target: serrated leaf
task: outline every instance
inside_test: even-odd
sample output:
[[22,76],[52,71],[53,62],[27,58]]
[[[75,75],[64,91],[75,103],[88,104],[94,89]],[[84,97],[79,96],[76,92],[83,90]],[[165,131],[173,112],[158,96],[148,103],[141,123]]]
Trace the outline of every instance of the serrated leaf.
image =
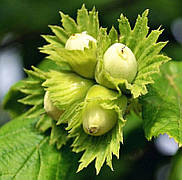
[[65,30],[68,34],[70,36],[73,34],[78,32],[77,24],[75,22],[72,18],[67,15],[63,14],[65,13],[60,12],[60,14],[62,19],[61,20],[63,26]]
[[98,174],[105,161],[110,168],[113,169],[112,164],[112,154],[116,155],[118,159],[119,158],[119,154],[120,144],[121,143],[123,139],[122,132],[123,122],[119,120],[116,126],[110,132],[105,135],[98,137],[90,136],[85,133],[82,128],[82,127],[76,129],[75,128],[73,133],[77,135],[72,146],[73,146],[73,151],[78,153],[84,151],[84,152],[79,162],[81,162],[77,171],[81,171],[81,170],[89,165],[92,161],[96,160],[95,165],[96,170]]
[[56,36],[48,35],[42,35],[42,36],[46,41],[50,43],[54,46],[57,47],[62,47],[60,48],[64,47],[64,43],[63,45],[62,43]]
[[181,106],[182,98],[182,82],[181,78],[182,74],[182,62],[171,62],[162,67],[161,72],[159,76],[155,75],[155,82],[150,88],[148,94],[144,96],[142,100],[143,106],[143,110],[144,128],[146,137],[150,140],[152,137],[156,137],[160,134],[164,134],[165,133],[174,138],[181,147],[182,143],[182,104]]
[[139,14],[135,24],[134,28],[131,32],[129,36],[127,38],[128,40],[126,44],[133,52],[135,55],[135,50],[139,43],[143,41],[143,39],[147,36],[149,27],[147,26],[148,20],[147,16],[148,14],[148,10],[145,10],[142,15],[141,17]]
[[73,71],[84,77],[88,78],[92,78],[94,77],[95,69],[97,61],[96,54],[96,47],[95,43],[90,42],[89,48],[85,48],[84,51],[80,50],[68,50],[64,48],[55,48],[56,53],[58,54],[60,58],[56,61],[57,63],[61,63],[57,61],[62,61],[68,63],[71,67]]
[[52,126],[50,138],[50,144],[53,145],[51,144],[55,144],[57,145],[57,149],[59,149],[64,145],[65,145],[69,138],[68,139],[67,132],[64,130],[64,126],[63,125],[57,126],[55,121],[53,119],[52,122]]
[[112,45],[113,44],[118,42],[118,34],[115,28],[113,27],[112,27],[109,33],[109,37],[111,40]]
[[40,52],[50,55],[47,57],[49,59],[58,66],[59,69],[64,71],[65,70],[70,71],[72,70],[70,66],[66,61],[65,63],[65,60],[60,57],[58,53],[57,55],[57,53],[54,48],[55,48],[55,46],[51,44],[47,45],[46,45],[41,48],[39,48],[40,50]]
[[[119,154],[120,144],[123,139],[122,133],[122,129],[125,123],[125,121],[122,116],[124,110],[126,105],[126,99],[123,97],[118,97],[118,94],[104,87],[98,85],[94,85],[88,92],[84,102],[80,103],[67,119],[68,126],[66,129],[69,133],[69,137],[75,138],[72,145],[73,151],[77,153],[83,151],[84,152],[80,160],[80,165],[77,171],[80,171],[87,166],[95,159],[95,164],[97,175],[106,160],[107,165],[112,169],[112,153],[119,158]],[[82,122],[82,112],[86,106],[86,104],[92,101],[96,102],[106,109],[111,109],[118,114],[118,120],[115,127],[110,131],[104,135],[95,137],[87,134],[83,131]]]
[[40,132],[44,132],[50,128],[52,127],[52,121],[51,117],[50,117],[45,113],[47,112],[43,112],[40,116],[40,118],[37,122],[36,127]]
[[67,40],[70,36],[76,33],[81,33],[85,31],[86,31],[87,34],[92,36],[96,39],[97,39],[99,31],[99,27],[98,14],[95,10],[95,8],[94,7],[92,11],[87,11],[87,10],[83,4],[82,9],[78,10],[77,21],[77,23],[71,18],[67,15],[64,15],[61,11],[62,22],[63,28],[58,26],[50,26],[50,27],[55,35],[56,36],[45,35],[47,36],[43,35],[43,36],[46,41],[50,43],[49,45],[46,45],[41,48],[40,49],[41,52],[50,55],[47,57],[56,62],[61,68],[67,64],[68,68],[70,64],[70,66],[72,70],[83,76],[87,78],[94,78],[95,67],[97,62],[96,55],[96,44],[91,42],[90,41],[89,48],[85,48],[84,51],[78,50],[68,50],[64,48]]
[[61,109],[65,109],[67,108],[73,103],[77,101],[81,100],[85,97],[88,90],[93,84],[93,82],[89,80],[83,78],[73,73],[64,73],[55,71],[51,71],[46,74],[50,77],[43,83],[43,85],[50,94],[50,97],[55,106]]
[[50,70],[64,71],[70,71],[71,69],[67,63],[62,63],[61,66],[58,66],[55,62],[50,59],[47,58],[43,60],[38,66],[38,68],[45,72],[51,71],[49,70],[52,69]]
[[10,122],[1,128],[0,135],[0,179],[5,179],[26,180],[24,179],[33,180],[42,180],[63,179],[67,179],[73,164],[73,155],[69,151],[65,150],[59,151],[53,146],[49,145],[49,138],[40,134],[36,132],[34,126],[37,120],[36,118],[32,119],[28,119],[24,116],[20,116],[20,117]]
[[18,82],[12,86],[4,98],[3,102],[2,104],[4,109],[8,111],[10,114],[11,118],[14,118],[18,116],[23,113],[26,109],[26,106],[18,102],[17,100],[23,98],[25,95],[19,91],[20,88],[24,86],[24,85],[23,81],[20,81]]
[[122,44],[127,44],[127,37],[130,36],[131,30],[130,24],[127,18],[123,16],[125,15],[121,14],[120,19],[118,19],[119,25],[120,37],[119,41],[120,39],[120,42],[124,43]]
[[[147,36],[149,28],[147,25],[148,21],[147,14],[148,16],[148,10],[145,10],[141,17],[140,14],[137,19],[133,31],[131,28],[128,19],[121,15],[119,20],[119,27],[120,35],[119,42],[127,45],[131,49],[135,56],[137,61],[138,70],[137,74],[135,78],[131,84],[127,82],[127,80],[120,78],[114,78],[104,69],[103,60],[103,56],[107,48],[113,44],[111,36],[110,38],[105,32],[105,36],[101,35],[104,33],[100,33],[98,40],[98,47],[101,47],[98,54],[98,61],[96,71],[96,81],[101,84],[112,89],[117,89],[121,94],[121,91],[125,92],[127,88],[130,91],[134,98],[136,98],[147,93],[147,85],[153,83],[152,76],[154,74],[159,73],[159,67],[164,63],[168,62],[170,59],[169,57],[159,54],[162,49],[166,44],[168,42],[162,42],[156,43],[159,36],[162,32],[158,29],[153,31]],[[99,41],[100,37],[104,37],[105,41],[103,44],[107,44],[103,47],[102,42]]]
[[98,14],[95,10],[95,8],[93,8],[93,10],[88,12],[86,8],[85,9],[85,5],[84,4],[80,10],[78,10],[77,18],[78,28],[80,32],[86,31],[87,33],[95,38],[97,38],[99,30],[99,25]]
[[69,37],[66,31],[62,28],[58,26],[49,26],[53,32],[59,40],[62,45],[63,43],[63,48],[66,42]]

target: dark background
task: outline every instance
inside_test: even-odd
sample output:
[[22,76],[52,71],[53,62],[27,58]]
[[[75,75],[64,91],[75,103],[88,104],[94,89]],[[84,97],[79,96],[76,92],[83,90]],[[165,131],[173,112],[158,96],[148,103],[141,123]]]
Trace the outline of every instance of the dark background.
[[[151,29],[156,29],[160,26],[165,29],[164,33],[160,36],[160,40],[164,41],[168,40],[169,42],[163,52],[177,61],[182,60],[182,0],[154,0],[150,1],[144,0],[86,0],[84,1],[76,0],[16,0],[1,0],[0,3],[0,103],[6,91],[3,88],[8,80],[5,80],[6,76],[11,77],[12,73],[10,66],[5,66],[6,61],[10,58],[13,59],[13,52],[16,56],[15,60],[19,58],[17,66],[24,67],[30,69],[30,65],[37,65],[46,55],[39,53],[38,48],[42,46],[46,43],[40,35],[43,34],[52,34],[47,25],[61,25],[59,11],[62,11],[66,14],[68,14],[75,19],[77,10],[84,2],[88,9],[91,9],[94,5],[99,12],[99,17],[101,26],[110,28],[113,24],[117,28],[117,20],[122,12],[126,16],[127,16],[132,26],[134,25],[137,15],[142,13],[145,9],[149,9],[149,26]],[[158,179],[165,180],[170,169],[171,156],[163,153],[159,152],[153,142],[147,143],[143,133],[142,127],[138,125],[133,132],[126,133],[125,140],[125,145],[122,147],[120,160],[114,159],[114,167],[115,171],[112,173],[108,167],[103,168],[99,176],[95,177],[95,172],[93,164],[87,169],[76,175],[70,177],[70,179],[112,179],[125,179],[129,180],[134,179],[146,180]],[[2,124],[9,119],[7,114],[4,112],[0,105],[0,124]],[[17,79],[10,81],[6,88],[19,79],[25,77],[21,70],[17,70],[20,74]],[[17,65],[12,59],[13,67]],[[6,56],[10,54],[11,52],[11,56]]]

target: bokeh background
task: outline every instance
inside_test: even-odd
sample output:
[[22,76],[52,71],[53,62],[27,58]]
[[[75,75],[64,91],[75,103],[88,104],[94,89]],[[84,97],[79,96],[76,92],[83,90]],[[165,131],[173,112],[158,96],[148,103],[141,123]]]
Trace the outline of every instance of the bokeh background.
[[[117,20],[122,12],[128,18],[133,26],[137,16],[137,14],[141,13],[146,9],[150,9],[149,18],[149,27],[154,30],[160,26],[165,29],[164,33],[160,36],[160,40],[164,41],[168,40],[169,42],[163,52],[169,56],[174,60],[178,61],[182,60],[182,0],[117,0],[87,0],[83,1],[79,0],[28,0],[0,0],[0,126],[7,122],[10,119],[7,112],[3,111],[1,104],[3,98],[12,84],[25,77],[23,70],[23,68],[31,69],[31,65],[38,65],[45,56],[44,54],[39,53],[38,47],[42,46],[46,43],[40,35],[43,34],[52,34],[47,25],[61,25],[59,11],[62,11],[74,18],[75,18],[77,10],[84,2],[88,9],[91,9],[94,5],[99,12],[100,22],[101,26],[110,28],[113,24],[117,28]],[[81,180],[86,178],[90,179],[103,179],[108,180],[112,178],[112,180],[119,179],[129,180],[133,179],[148,180],[166,180],[171,166],[171,158],[176,153],[178,146],[173,139],[169,139],[167,135],[163,135],[149,143],[145,139],[141,125],[141,121],[139,118],[135,117],[136,124],[128,125],[125,131],[125,145],[122,147],[120,160],[114,159],[114,167],[115,171],[112,173],[108,167],[103,168],[99,176],[95,176],[95,172],[93,164],[88,168],[80,173],[70,176],[70,179]]]

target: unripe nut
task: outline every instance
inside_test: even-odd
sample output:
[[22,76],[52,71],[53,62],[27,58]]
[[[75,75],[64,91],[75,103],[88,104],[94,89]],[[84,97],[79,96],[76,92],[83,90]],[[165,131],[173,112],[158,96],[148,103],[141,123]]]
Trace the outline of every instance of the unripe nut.
[[114,78],[120,78],[125,79],[130,83],[133,81],[136,75],[137,71],[137,64],[136,59],[132,51],[125,45],[121,43],[116,43],[112,45],[106,50],[103,61],[104,67],[104,69]]
[[65,49],[72,50],[84,50],[84,48],[89,48],[89,41],[94,41],[92,42],[96,43],[96,39],[86,33],[86,31],[85,31],[81,33],[72,34],[74,35],[70,36],[66,43],[65,48]]
[[104,109],[101,105],[98,104],[98,102],[89,102],[83,112],[82,116],[83,124],[83,128],[86,133],[93,136],[99,136],[104,134],[112,129],[116,123],[116,122],[118,118],[117,113],[113,110],[108,109]]
[[44,100],[44,108],[46,112],[49,116],[55,120],[58,120],[63,112],[64,111],[59,110],[58,108],[54,106],[50,99],[48,91],[45,93]]

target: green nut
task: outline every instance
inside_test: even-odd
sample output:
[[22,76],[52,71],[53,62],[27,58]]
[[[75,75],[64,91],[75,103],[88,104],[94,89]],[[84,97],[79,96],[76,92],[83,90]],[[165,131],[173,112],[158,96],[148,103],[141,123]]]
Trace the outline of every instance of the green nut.
[[84,50],[84,48],[89,48],[89,41],[91,41],[95,43],[96,43],[96,39],[86,33],[86,31],[85,31],[81,33],[72,34],[74,35],[70,36],[66,43],[65,48],[65,49],[72,50]]
[[117,121],[118,117],[117,113],[113,110],[104,109],[101,105],[98,104],[98,102],[90,102],[86,107],[84,110],[83,115],[83,128],[86,133],[93,136],[99,136],[104,134],[109,131],[113,128]]
[[85,105],[82,111],[82,122],[84,131],[88,134],[94,136],[99,136],[104,134],[111,130],[116,124],[123,112],[123,114],[124,114],[127,104],[127,100],[126,96],[122,95],[120,96],[117,92],[100,85],[93,85],[89,90],[85,99]]
[[48,91],[45,93],[44,100],[44,108],[47,114],[52,118],[57,121],[60,117],[63,112],[63,111],[58,109],[58,108],[54,106],[50,99]]
[[120,43],[116,43],[112,45],[106,50],[106,51],[104,55],[103,62],[104,67],[105,71],[109,73],[111,77],[116,78],[126,79],[130,84],[134,79],[136,75],[137,71],[137,64],[136,59],[133,53],[126,45]]

